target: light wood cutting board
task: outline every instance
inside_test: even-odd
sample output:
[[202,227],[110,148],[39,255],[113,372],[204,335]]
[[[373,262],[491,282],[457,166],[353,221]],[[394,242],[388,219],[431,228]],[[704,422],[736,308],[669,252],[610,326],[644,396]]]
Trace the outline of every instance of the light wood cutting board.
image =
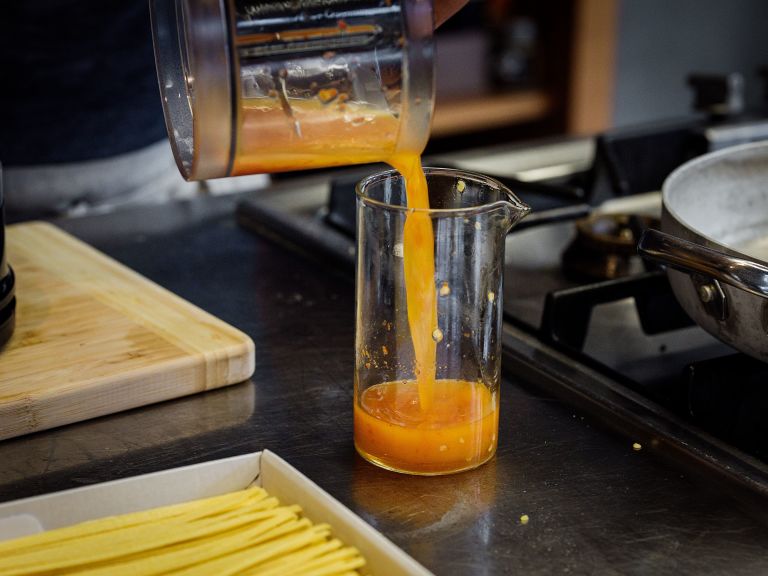
[[16,275],[16,326],[13,336],[0,353],[0,440],[244,381],[252,375],[254,368],[254,344],[248,336],[189,303],[50,224],[35,222],[9,226],[6,231],[8,260]]

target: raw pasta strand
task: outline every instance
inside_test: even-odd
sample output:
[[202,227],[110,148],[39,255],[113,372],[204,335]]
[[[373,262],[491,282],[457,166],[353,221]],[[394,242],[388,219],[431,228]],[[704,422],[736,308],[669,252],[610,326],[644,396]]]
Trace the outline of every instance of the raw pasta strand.
[[176,570],[198,563],[201,557],[215,558],[245,549],[255,543],[296,530],[296,515],[287,510],[277,510],[273,517],[236,530],[237,534],[220,538],[201,538],[199,544],[192,546],[185,542],[155,550],[150,550],[110,562],[102,563],[92,568],[88,567],[82,572],[83,576],[133,576],[136,572],[136,566],[140,563],[142,576],[165,574],[170,570]]
[[167,525],[155,523],[146,526],[142,525],[131,526],[122,530],[114,530],[104,534],[94,534],[87,538],[64,542],[58,545],[47,547],[45,551],[45,562],[40,562],[40,554],[31,548],[7,562],[10,576],[18,574],[26,574],[24,570],[35,569],[41,572],[66,569],[82,563],[81,558],[89,558],[89,562],[100,562],[182,542],[191,541],[206,534],[222,532],[245,525],[253,519],[269,518],[274,514],[273,510],[245,513],[232,518],[219,519],[214,517],[199,519],[184,525],[184,529],[180,529],[178,522],[172,522]]
[[87,576],[152,576],[172,573],[178,576],[256,574],[265,576],[300,575],[324,576],[354,574],[365,562],[356,549],[344,546],[340,541],[331,537],[331,528],[325,524],[314,525],[302,516],[299,506],[283,506],[261,488],[250,488],[242,491],[207,499],[87,522],[0,544],[0,576],[22,576],[68,574]]
[[308,545],[322,542],[326,534],[325,531],[318,531],[309,525],[307,529],[297,533],[293,533],[277,540],[271,541],[244,551],[205,563],[198,564],[188,569],[177,572],[177,576],[207,576],[213,574],[220,576],[229,576],[238,575],[257,566],[261,563],[278,555],[289,553]]
[[346,547],[334,553],[325,555],[312,561],[307,562],[303,565],[285,572],[285,576],[311,576],[334,575],[341,571],[345,571],[356,570],[364,565],[364,561],[354,548]]
[[334,539],[316,546],[312,546],[294,554],[284,556],[265,563],[259,566],[259,574],[262,576],[284,576],[297,566],[301,566],[305,564],[318,556],[323,555],[329,556],[342,546],[340,541]]
[[[134,525],[147,525],[152,522],[163,522],[188,515],[191,519],[197,514],[211,515],[222,509],[233,509],[252,501],[249,506],[257,506],[257,502],[267,499],[266,491],[259,487],[254,487],[244,490],[199,500],[90,521],[29,536],[22,539],[0,542],[0,559],[10,552],[18,553],[28,546],[38,549],[47,543],[57,544],[70,539],[80,538],[92,534],[100,534],[111,530],[125,528]],[[277,499],[269,498],[271,506],[277,506]]]

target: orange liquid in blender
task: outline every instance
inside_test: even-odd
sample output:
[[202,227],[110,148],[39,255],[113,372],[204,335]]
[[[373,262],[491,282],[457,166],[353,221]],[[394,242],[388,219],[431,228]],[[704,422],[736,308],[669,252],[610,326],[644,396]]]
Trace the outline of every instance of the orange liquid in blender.
[[328,167],[384,161],[381,151],[392,147],[396,139],[399,126],[395,117],[390,114],[368,107],[351,103],[337,102],[339,95],[333,101],[325,105],[321,99],[303,100],[294,100],[282,107],[272,98],[241,99],[240,131],[241,135],[232,174],[237,175]]
[[[407,215],[403,240],[407,313],[415,360],[415,381],[386,382],[366,389],[354,400],[355,445],[366,458],[393,470],[425,474],[447,473],[475,467],[490,458],[495,451],[498,420],[496,398],[482,382],[436,379],[437,315],[433,228],[429,214],[416,211]],[[428,190],[418,151],[384,153],[397,140],[398,120],[388,113],[344,102],[325,103],[322,99],[293,101],[288,108],[276,106],[274,99],[241,100],[241,139],[233,174],[244,174],[385,161],[399,171],[405,179],[408,208],[429,209]]]

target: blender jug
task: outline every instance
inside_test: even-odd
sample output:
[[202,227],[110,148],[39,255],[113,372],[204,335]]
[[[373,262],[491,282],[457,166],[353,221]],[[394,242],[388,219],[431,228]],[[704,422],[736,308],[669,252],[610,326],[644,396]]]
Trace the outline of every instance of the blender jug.
[[260,0],[151,0],[153,37],[160,89],[168,134],[179,170],[188,181],[228,176],[381,161],[397,153],[421,153],[428,137],[433,103],[433,17],[431,0],[299,0],[283,2]]

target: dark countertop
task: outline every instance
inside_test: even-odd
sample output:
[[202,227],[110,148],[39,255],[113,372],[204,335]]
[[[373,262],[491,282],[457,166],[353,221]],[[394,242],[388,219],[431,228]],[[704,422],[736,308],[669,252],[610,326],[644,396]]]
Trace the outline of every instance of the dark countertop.
[[[577,573],[624,574],[768,574],[768,529],[717,488],[658,457],[651,448],[633,451],[633,437],[614,433],[514,371],[506,368],[501,390],[500,444],[496,459],[477,470],[452,476],[426,478],[397,475],[371,466],[355,454],[352,442],[352,385],[354,325],[354,279],[237,227],[232,196],[61,221],[59,225],[139,272],[249,334],[256,344],[256,373],[248,383],[0,442],[0,502],[264,449],[276,452],[394,541],[435,574]],[[523,526],[519,519],[525,513],[531,520]]]

